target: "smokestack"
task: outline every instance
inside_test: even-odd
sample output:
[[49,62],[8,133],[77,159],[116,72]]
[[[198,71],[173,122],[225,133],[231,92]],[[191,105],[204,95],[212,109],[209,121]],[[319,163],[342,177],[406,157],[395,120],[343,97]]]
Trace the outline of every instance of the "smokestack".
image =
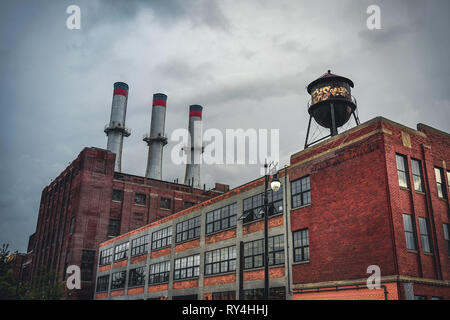
[[121,172],[121,163],[123,143],[123,137],[127,137],[130,135],[130,131],[125,126],[128,92],[129,88],[127,84],[122,82],[114,82],[114,88],[111,112],[110,123],[106,126],[104,130],[108,137],[107,146],[107,150],[116,154],[115,165],[114,171]]
[[203,151],[202,140],[202,111],[203,107],[199,105],[191,105],[189,115],[189,125],[188,127],[190,138],[188,142],[187,150],[186,150],[188,158],[186,169],[185,180],[184,184],[189,184],[196,188],[201,188],[200,177],[200,161],[201,155]]
[[166,112],[166,107],[167,95],[160,93],[153,94],[152,114],[151,119],[150,134],[145,136],[143,140],[147,143],[149,148],[148,153],[148,157],[146,173],[147,178],[162,180],[162,170],[163,148],[167,143],[167,138],[164,133]]

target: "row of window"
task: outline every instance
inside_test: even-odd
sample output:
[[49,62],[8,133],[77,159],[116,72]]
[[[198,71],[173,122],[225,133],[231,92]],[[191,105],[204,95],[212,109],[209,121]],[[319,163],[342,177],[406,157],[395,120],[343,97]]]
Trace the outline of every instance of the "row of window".
[[[416,229],[414,223],[413,216],[409,214],[403,214],[403,219],[405,236],[406,240],[406,248],[409,250],[418,250],[418,245],[416,235]],[[418,217],[419,226],[420,240],[422,247],[423,253],[433,253],[431,244],[430,239],[430,228],[428,218]],[[443,225],[444,239],[446,243],[447,254],[450,256],[450,239],[449,235],[450,231],[450,224],[444,223]]]
[[[135,193],[134,198],[134,204],[138,205],[142,205],[145,206],[146,204],[146,195],[141,193]],[[123,201],[123,194],[124,194],[123,190],[120,190],[114,189],[112,195],[112,200],[115,201],[119,201],[119,202]],[[163,209],[171,209],[171,199],[162,197],[160,199],[160,208]],[[187,201],[184,202],[184,207],[185,209],[194,205],[195,203]]]
[[[407,162],[407,157],[404,155],[396,154],[396,158],[397,170],[398,174],[399,186],[403,188],[409,188],[409,170]],[[413,180],[414,190],[420,192],[425,192],[422,165],[421,161],[413,158],[411,158],[411,168]],[[445,200],[446,196],[447,188],[445,187],[444,170],[436,166],[434,169],[438,197]],[[447,171],[447,179],[450,184],[450,171]],[[448,187],[450,191],[450,185]]]
[[[212,275],[236,271],[236,245],[218,249],[205,252],[204,266],[205,268],[205,275]],[[190,256],[178,258],[174,260],[174,280],[190,278],[199,276],[200,258],[200,254],[196,254]],[[250,269],[264,267],[264,248],[263,239],[252,241],[244,243],[244,269]],[[294,261],[296,262],[309,260],[309,240],[308,229],[297,231],[293,233],[294,241]],[[278,235],[269,238],[269,265],[271,266],[284,264],[284,235]],[[170,261],[164,261],[149,266],[149,284],[163,283],[169,281]],[[110,248],[102,251],[100,259],[100,264],[105,264],[111,261],[112,256],[119,259],[123,259],[126,244],[121,244],[114,248]],[[144,267],[134,269],[130,269],[129,286],[136,286],[143,285],[145,280],[145,272]],[[124,287],[125,283],[126,271],[121,271],[112,274],[111,283],[111,289],[120,289]],[[109,276],[104,276],[98,278],[97,291],[106,291],[108,287]]]

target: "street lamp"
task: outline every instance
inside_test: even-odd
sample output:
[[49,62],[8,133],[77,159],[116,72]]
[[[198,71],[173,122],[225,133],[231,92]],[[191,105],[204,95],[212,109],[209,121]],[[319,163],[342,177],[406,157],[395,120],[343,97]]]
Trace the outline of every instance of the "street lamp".
[[[275,167],[272,161],[270,164],[264,163],[265,173],[265,178],[264,201],[264,300],[269,300],[269,261],[268,254],[269,256],[268,249],[268,189],[270,177],[270,169]],[[275,173],[270,184],[270,189],[276,192],[281,188],[281,183],[278,177],[278,173]]]

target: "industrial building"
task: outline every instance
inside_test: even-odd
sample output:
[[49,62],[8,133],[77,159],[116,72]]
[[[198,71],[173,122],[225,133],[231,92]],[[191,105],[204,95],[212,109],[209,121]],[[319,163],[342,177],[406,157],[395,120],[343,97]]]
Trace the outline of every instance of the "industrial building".
[[[162,181],[162,159],[163,147],[167,142],[164,132],[165,114],[167,96],[159,93],[153,96],[150,134],[143,139],[149,144],[149,155],[145,177],[121,173],[123,138],[130,135],[130,130],[125,125],[129,86],[122,82],[117,82],[114,86],[110,123],[104,129],[108,137],[107,150],[96,148],[84,148],[76,159],[42,191],[38,220],[35,233],[30,236],[27,255],[21,266],[21,279],[29,280],[36,276],[40,269],[55,270],[63,281],[66,279],[66,268],[70,265],[78,265],[81,269],[81,290],[66,290],[63,297],[67,299],[93,299],[96,274],[97,249],[100,243],[106,240],[175,213],[186,208],[221,194],[229,190],[229,186],[218,183],[209,191],[204,185],[200,188],[200,170],[190,178],[196,184],[179,184],[178,179],[173,182]],[[188,164],[185,171],[190,171]]]
[[[356,101],[351,94],[352,80],[328,73],[307,86],[313,100],[307,105],[310,116],[320,125],[330,130],[330,135],[312,142],[306,138],[304,150],[291,155],[289,166],[279,169],[281,189],[269,192],[268,252],[270,299],[366,299],[371,300],[450,299],[450,230],[449,187],[450,135],[423,124],[413,129],[381,117],[360,124],[356,112]],[[259,178],[223,194],[101,243],[96,268],[95,299],[198,299],[207,300],[240,299],[254,300],[262,298],[264,283],[264,213],[263,208],[264,178]],[[369,266],[379,266],[381,286],[377,289],[369,289],[366,284]],[[339,134],[338,129],[354,115],[356,126]]]

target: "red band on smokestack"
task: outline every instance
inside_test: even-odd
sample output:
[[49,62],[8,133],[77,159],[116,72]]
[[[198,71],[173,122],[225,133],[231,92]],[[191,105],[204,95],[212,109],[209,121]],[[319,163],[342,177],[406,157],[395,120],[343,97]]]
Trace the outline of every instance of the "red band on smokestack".
[[120,88],[116,88],[115,90],[114,88],[114,95],[122,95],[126,97],[127,97],[128,92],[126,92],[128,91]]
[[192,110],[191,112],[190,110],[189,117],[200,117],[201,119],[202,115],[202,111]]
[[166,107],[166,101],[161,99],[156,99],[154,100],[153,101],[153,106],[162,106]]

